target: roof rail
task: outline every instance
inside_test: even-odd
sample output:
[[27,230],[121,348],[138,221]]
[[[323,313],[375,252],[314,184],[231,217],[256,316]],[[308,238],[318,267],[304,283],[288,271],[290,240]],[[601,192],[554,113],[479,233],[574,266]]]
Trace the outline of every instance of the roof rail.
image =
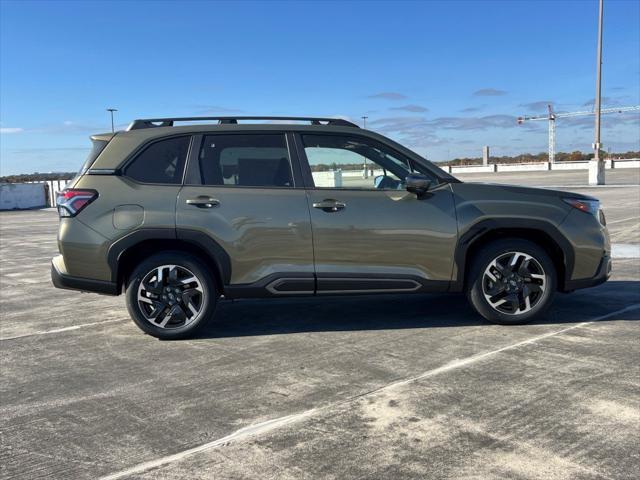
[[343,119],[337,118],[303,117],[256,116],[224,116],[220,117],[180,117],[168,118],[138,119],[134,120],[127,128],[128,131],[132,130],[148,128],[173,126],[175,122],[202,121],[218,120],[218,124],[238,124],[238,120],[258,120],[277,121],[281,120],[286,121],[306,121],[314,125],[346,126],[359,128],[358,125]]

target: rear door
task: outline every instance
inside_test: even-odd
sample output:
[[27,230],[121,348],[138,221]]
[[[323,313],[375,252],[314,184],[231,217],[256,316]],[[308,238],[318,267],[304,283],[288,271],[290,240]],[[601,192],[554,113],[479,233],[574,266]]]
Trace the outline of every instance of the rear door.
[[178,237],[196,234],[205,235],[213,241],[213,247],[220,255],[228,257],[229,271],[225,282],[232,286],[227,291],[248,294],[314,293],[314,272],[310,218],[297,160],[293,162],[286,133],[244,131],[240,133],[214,133],[196,136],[189,160],[185,183],[178,197],[177,208]]
[[302,134],[296,136],[303,172],[308,185],[308,197],[313,231],[315,263],[317,278],[317,293],[348,293],[362,291],[437,291],[447,289],[451,276],[457,229],[453,197],[449,184],[438,184],[437,178],[433,177],[433,187],[425,197],[420,199],[405,190],[404,180],[410,172],[429,173],[424,168],[422,172],[410,159],[380,142],[362,135],[332,134]]

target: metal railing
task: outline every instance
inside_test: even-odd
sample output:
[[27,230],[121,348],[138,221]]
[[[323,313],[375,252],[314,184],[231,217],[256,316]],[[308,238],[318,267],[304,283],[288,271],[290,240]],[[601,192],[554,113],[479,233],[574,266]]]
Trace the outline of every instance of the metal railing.
[[45,189],[45,194],[47,201],[47,205],[50,207],[57,207],[56,199],[56,195],[59,191],[63,190],[70,181],[71,180],[46,180],[44,181],[29,181],[23,183],[38,184],[42,184]]

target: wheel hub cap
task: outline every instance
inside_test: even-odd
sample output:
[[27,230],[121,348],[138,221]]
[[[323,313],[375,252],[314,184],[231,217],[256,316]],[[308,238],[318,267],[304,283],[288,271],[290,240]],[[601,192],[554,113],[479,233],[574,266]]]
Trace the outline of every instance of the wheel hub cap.
[[137,297],[140,310],[147,321],[157,327],[168,329],[183,327],[192,323],[201,315],[205,305],[205,293],[200,280],[189,269],[175,265],[162,265],[147,273],[140,284]]
[[546,275],[540,263],[533,256],[520,252],[510,252],[499,255],[486,267],[482,280],[482,287],[485,298],[491,307],[501,313],[517,315],[527,312],[536,306],[543,296],[546,286]]

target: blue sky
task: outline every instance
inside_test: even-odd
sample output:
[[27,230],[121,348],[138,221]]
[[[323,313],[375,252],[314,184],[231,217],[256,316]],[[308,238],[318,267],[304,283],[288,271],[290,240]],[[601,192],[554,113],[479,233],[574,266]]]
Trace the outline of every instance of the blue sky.
[[[119,108],[115,122],[122,127],[136,117],[237,114],[340,116],[357,120],[367,114],[369,128],[394,138],[432,160],[481,155],[481,145],[490,145],[495,155],[547,151],[546,121],[516,126],[517,115],[541,113],[549,100],[558,111],[590,110],[595,92],[596,0],[550,1],[302,2],[88,2],[17,2],[0,0],[0,170],[1,174],[76,170],[89,148],[89,134],[110,130],[107,107]],[[640,2],[636,0],[605,0],[603,106],[640,105]],[[603,144],[614,151],[640,150],[640,114],[603,116]],[[593,139],[593,116],[558,121],[557,143],[559,151],[589,150]]]

